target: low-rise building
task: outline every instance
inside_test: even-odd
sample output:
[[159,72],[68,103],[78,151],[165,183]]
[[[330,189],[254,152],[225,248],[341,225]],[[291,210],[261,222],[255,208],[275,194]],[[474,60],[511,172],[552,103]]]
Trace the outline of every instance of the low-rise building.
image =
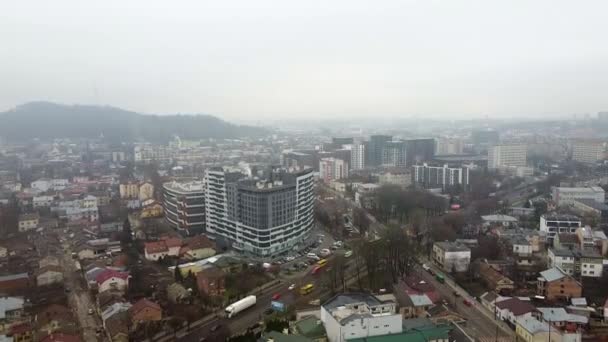
[[566,311],[566,309],[559,307],[540,307],[536,309],[540,312],[540,319],[552,325],[561,329],[566,329],[571,331],[575,331],[585,326],[589,323],[589,319],[582,315],[573,314]]
[[147,299],[143,298],[138,301],[130,307],[128,311],[131,320],[132,326],[136,327],[137,325],[145,322],[156,321],[162,321],[162,310],[159,304],[153,302]]
[[605,193],[602,187],[596,186],[592,187],[554,187],[552,190],[552,198],[555,203],[560,206],[572,204],[575,201],[583,199],[584,200],[588,199],[600,203],[605,203]]
[[128,286],[129,278],[130,278],[129,274],[125,272],[121,272],[109,269],[107,269],[97,275],[96,280],[99,292],[102,292],[110,290],[116,290],[124,292],[127,290]]
[[39,223],[39,215],[36,213],[32,213],[28,214],[23,214],[19,216],[18,221],[18,228],[19,232],[24,232],[32,230],[37,228]]
[[401,333],[403,331],[402,318],[400,314],[396,312],[396,303],[392,302],[382,302],[371,294],[361,293],[343,293],[335,296],[324,303],[321,307],[321,320],[325,327],[327,333],[327,337],[330,342],[342,342],[359,338],[367,338]]
[[50,207],[54,201],[54,197],[52,196],[46,195],[43,195],[39,196],[34,196],[32,200],[32,204],[33,208],[38,209],[36,208]]
[[581,297],[582,293],[582,285],[573,278],[558,267],[554,267],[540,273],[540,275],[537,280],[537,294],[545,297],[548,301],[563,300],[567,300],[574,297]]
[[38,286],[46,286],[56,284],[63,284],[63,269],[59,266],[52,265],[48,265],[39,269],[36,275],[36,281]]
[[537,311],[534,305],[532,305],[529,301],[525,301],[518,298],[514,297],[496,303],[496,312],[497,318],[499,318],[510,323],[514,326],[516,325],[516,321],[520,319],[531,318],[537,315]]
[[0,276],[0,293],[11,294],[21,292],[21,293],[28,289],[30,285],[30,281],[28,273],[18,273],[20,274],[15,274]]
[[468,247],[451,242],[446,241],[444,242],[434,242],[432,253],[432,260],[446,272],[464,272],[468,270],[471,258],[471,251]]
[[25,302],[22,297],[0,297],[0,332],[5,332],[12,322],[15,322],[20,320],[24,314],[24,308]]
[[479,274],[481,278],[490,289],[499,293],[504,293],[511,292],[515,287],[514,283],[512,280],[505,276],[492,266],[482,261],[479,266]]
[[165,238],[159,241],[149,242],[145,243],[145,258],[148,260],[157,260],[163,257],[171,256],[172,257],[176,257],[180,255],[180,251],[184,242],[178,238]]

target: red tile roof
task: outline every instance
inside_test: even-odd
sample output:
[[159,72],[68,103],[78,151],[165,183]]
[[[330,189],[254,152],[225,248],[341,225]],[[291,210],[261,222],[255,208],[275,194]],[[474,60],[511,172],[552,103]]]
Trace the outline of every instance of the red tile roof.
[[125,272],[121,272],[109,269],[107,269],[96,276],[96,281],[98,284],[102,284],[109,279],[113,278],[118,278],[126,280],[129,276],[129,274]]
[[129,308],[129,312],[130,316],[132,316],[136,314],[140,311],[146,308],[149,308],[160,311],[162,310],[160,306],[160,305],[145,298],[142,298],[131,306],[131,308]]
[[169,238],[164,240],[165,243],[168,248],[175,247],[181,247],[182,245],[182,240],[178,238]]
[[151,254],[159,253],[164,252],[168,252],[168,248],[165,242],[166,241],[158,241],[154,242],[146,242],[145,245],[145,249],[146,253]]
[[193,250],[197,249],[208,248],[215,248],[215,246],[213,242],[207,237],[203,235],[200,235],[195,237],[188,239],[187,243],[186,243],[188,247]]

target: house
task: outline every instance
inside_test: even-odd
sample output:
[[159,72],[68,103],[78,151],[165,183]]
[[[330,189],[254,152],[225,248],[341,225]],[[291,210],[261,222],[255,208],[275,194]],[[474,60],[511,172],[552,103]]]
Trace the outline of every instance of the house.
[[52,204],[54,200],[54,196],[42,195],[40,196],[34,196],[32,200],[32,205],[34,209],[46,207],[51,207]]
[[558,267],[554,267],[540,273],[540,276],[537,280],[537,294],[545,297],[548,301],[561,300],[566,300],[573,297],[581,297],[582,293],[582,285],[571,276],[567,274]]
[[175,304],[180,303],[187,302],[191,297],[191,292],[187,290],[184,286],[178,283],[174,283],[167,286],[167,297],[170,302]]
[[138,301],[128,310],[131,321],[133,326],[143,322],[156,321],[160,321],[162,318],[162,310],[159,304],[153,302],[145,298],[143,298]]
[[518,341],[535,342],[555,341],[566,342],[579,342],[582,340],[582,336],[580,332],[557,329],[546,321],[542,321],[534,317],[527,317],[518,320],[516,323],[516,333]]
[[471,258],[471,249],[465,246],[451,242],[446,241],[444,242],[435,242],[432,251],[432,260],[446,272],[464,272],[468,270]]
[[59,284],[63,283],[63,269],[59,266],[49,265],[39,269],[36,276],[36,280],[37,286],[46,286],[54,284]]
[[152,261],[156,261],[169,255],[169,250],[167,246],[164,241],[155,241],[153,242],[146,242],[144,245],[144,255],[146,259]]
[[118,302],[109,306],[101,312],[100,316],[102,320],[103,326],[106,327],[106,324],[110,319],[128,320],[129,316],[128,315],[128,311],[132,305],[127,302]]
[[508,297],[502,296],[492,291],[490,291],[483,294],[479,297],[481,302],[482,306],[486,307],[490,312],[496,312],[496,306],[495,308],[496,303],[505,300],[509,299],[512,297]]
[[14,341],[19,342],[34,342],[34,330],[32,326],[29,322],[20,322],[20,323],[13,325],[9,328],[9,334],[13,339]]
[[65,306],[57,304],[50,304],[34,316],[38,332],[48,335],[56,333],[59,330],[64,332],[68,330],[74,332],[78,332],[78,327],[70,309]]
[[47,266],[59,266],[59,260],[58,258],[54,256],[49,255],[39,260],[39,268],[43,268]]
[[30,285],[30,281],[28,273],[18,273],[20,274],[15,274],[3,276],[0,276],[0,293],[9,293],[7,294],[18,292],[22,292],[27,289],[28,289]]
[[212,256],[216,254],[215,245],[208,237],[203,235],[198,236],[187,239],[186,244],[181,248],[180,253],[185,259],[194,260],[198,260],[207,258]]
[[48,335],[39,340],[39,342],[83,342],[77,334],[76,334],[54,333],[49,335]]
[[519,319],[528,318],[532,317],[537,314],[537,310],[530,302],[521,300],[521,299],[514,297],[496,303],[496,316],[501,319],[510,323],[514,326],[516,325],[516,320]]
[[441,296],[432,284],[426,281],[418,275],[412,274],[403,279],[403,283],[405,284],[406,288],[405,290],[409,293],[425,294],[430,298],[433,303],[437,303],[441,301]]
[[128,316],[125,311],[124,315],[119,314],[115,317],[109,318],[105,321],[104,327],[105,326],[106,333],[110,341],[115,342],[129,342]]
[[552,325],[561,329],[564,329],[572,331],[576,331],[581,328],[585,326],[589,323],[589,319],[582,315],[573,314],[566,311],[566,309],[559,307],[541,307],[537,309],[540,313],[540,319],[545,321]]
[[113,305],[117,304],[125,303],[124,295],[121,291],[113,290],[108,290],[110,291],[105,291],[97,294],[96,299],[97,308],[99,313],[103,312],[107,309]]
[[39,215],[36,213],[28,213],[30,214],[25,214],[19,215],[18,222],[18,228],[19,232],[24,232],[32,230],[37,228],[39,223]]
[[25,302],[22,297],[0,297],[0,332],[4,332],[12,322],[19,321],[24,314],[24,306]]
[[426,317],[428,316],[427,310],[434,304],[429,297],[425,294],[420,294],[409,292],[403,287],[398,285],[395,286],[395,296],[398,302],[399,306],[399,312],[404,319]]
[[549,339],[550,332],[557,336],[557,329],[553,328],[546,322],[540,321],[533,317],[525,317],[517,320],[515,328],[516,335],[518,341],[535,342],[542,342],[551,340]]
[[511,292],[515,287],[514,283],[512,280],[505,276],[492,266],[484,262],[481,262],[479,268],[479,273],[481,278],[485,283],[488,288],[495,291],[499,293],[504,293]]
[[210,267],[206,267],[196,274],[197,286],[200,292],[209,295],[214,295],[221,296],[225,291],[225,273],[220,269],[211,265]]
[[147,260],[155,261],[162,257],[170,256],[175,257],[179,256],[180,252],[183,242],[180,238],[165,238],[158,241],[145,243],[145,256]]
[[574,275],[576,270],[576,260],[577,256],[573,250],[569,249],[561,249],[549,248],[547,256],[548,258],[548,267],[558,267],[564,272],[569,275]]
[[98,291],[102,292],[110,290],[126,291],[128,287],[129,278],[130,278],[129,274],[125,272],[121,272],[109,269],[107,269],[97,275],[96,280],[98,287]]
[[555,236],[553,243],[553,247],[556,249],[574,249],[578,247],[579,245],[578,238],[577,234],[573,233],[560,233]]

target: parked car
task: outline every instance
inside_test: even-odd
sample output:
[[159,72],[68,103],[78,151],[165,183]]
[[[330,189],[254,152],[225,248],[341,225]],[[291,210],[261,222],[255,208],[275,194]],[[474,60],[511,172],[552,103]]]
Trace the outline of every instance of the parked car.
[[281,294],[280,293],[276,293],[270,298],[273,300],[277,300],[281,298]]
[[297,284],[292,284],[288,287],[288,291],[289,289],[290,291],[295,289],[296,285]]
[[217,324],[213,326],[212,326],[210,330],[212,332],[214,332],[220,329],[221,325]]
[[473,303],[467,299],[464,299],[463,302],[466,306],[470,306],[469,307],[473,305]]

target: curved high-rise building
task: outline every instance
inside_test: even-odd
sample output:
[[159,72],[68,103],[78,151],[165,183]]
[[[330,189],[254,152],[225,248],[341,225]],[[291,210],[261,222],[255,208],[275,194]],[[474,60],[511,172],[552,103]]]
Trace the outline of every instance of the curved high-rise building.
[[163,206],[167,223],[175,229],[199,232],[204,232],[205,228],[205,191],[204,182],[200,181],[179,182],[174,181],[163,184]]
[[220,168],[207,170],[205,178],[206,194],[206,230],[210,236],[223,238],[229,241],[234,249],[264,257],[273,256],[292,249],[308,237],[313,226],[314,182],[312,169],[294,172],[289,172],[284,169],[273,170],[268,179],[262,180],[247,178],[239,173],[229,173]]

